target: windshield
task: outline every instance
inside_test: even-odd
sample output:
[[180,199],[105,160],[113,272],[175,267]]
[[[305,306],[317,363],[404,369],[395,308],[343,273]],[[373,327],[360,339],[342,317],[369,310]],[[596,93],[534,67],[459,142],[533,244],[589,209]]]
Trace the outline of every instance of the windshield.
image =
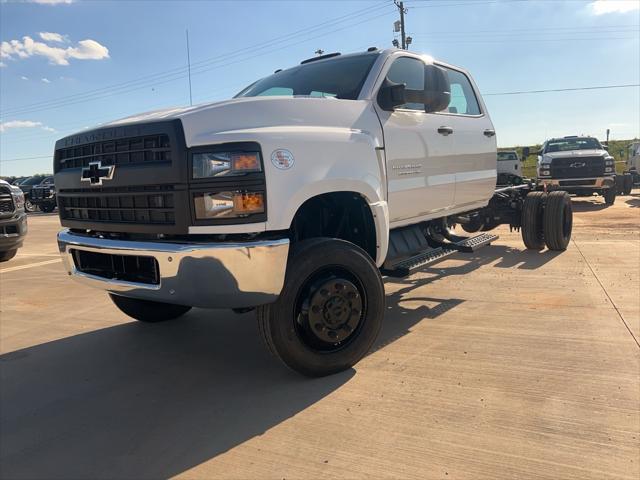
[[236,97],[275,96],[295,96],[330,97],[341,99],[355,100],[359,95],[361,89],[372,66],[378,55],[373,53],[343,57],[337,57],[327,60],[312,62],[281,71],[258,81],[241,91]]
[[583,150],[602,149],[602,147],[597,139],[593,138],[563,138],[565,139],[550,140],[546,145],[544,153],[577,150]]
[[518,160],[516,153],[512,152],[498,152],[498,161],[511,161]]
[[34,185],[38,184],[42,181],[44,177],[30,177],[21,183],[21,185]]

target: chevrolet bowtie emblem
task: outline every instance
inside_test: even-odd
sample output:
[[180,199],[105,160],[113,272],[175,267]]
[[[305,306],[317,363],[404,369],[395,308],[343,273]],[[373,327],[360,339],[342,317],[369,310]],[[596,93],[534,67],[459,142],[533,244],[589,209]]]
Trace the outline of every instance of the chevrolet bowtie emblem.
[[575,168],[581,168],[586,166],[586,163],[584,162],[575,162],[571,164],[570,167]]
[[88,181],[93,186],[98,186],[102,185],[103,180],[111,180],[115,169],[115,166],[112,165],[103,167],[100,161],[96,162],[93,162],[88,165],[89,166],[82,168],[81,181]]

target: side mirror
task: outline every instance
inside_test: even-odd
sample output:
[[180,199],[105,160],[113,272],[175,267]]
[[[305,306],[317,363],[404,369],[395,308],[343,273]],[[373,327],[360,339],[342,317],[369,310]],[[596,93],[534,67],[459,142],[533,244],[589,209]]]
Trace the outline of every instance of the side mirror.
[[378,94],[378,103],[383,110],[390,111],[394,110],[394,108],[407,102],[405,91],[406,91],[405,84],[397,84],[392,82],[387,79],[382,86]]
[[530,148],[528,147],[523,147],[522,152],[523,160],[526,160],[530,154]]
[[539,156],[543,155],[543,149],[539,149],[537,152],[538,157]]
[[449,106],[451,96],[450,89],[451,89],[448,74],[444,69],[432,64],[425,65],[424,86],[424,91],[423,102],[425,106],[425,112],[429,113],[442,111]]

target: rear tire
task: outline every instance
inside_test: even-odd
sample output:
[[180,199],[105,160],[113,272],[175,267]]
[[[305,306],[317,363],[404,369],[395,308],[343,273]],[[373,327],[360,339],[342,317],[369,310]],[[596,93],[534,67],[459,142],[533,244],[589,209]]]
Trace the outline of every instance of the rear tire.
[[572,204],[569,194],[563,191],[555,191],[548,194],[544,211],[544,238],[546,245],[549,250],[560,251],[565,251],[571,239],[572,225]]
[[15,257],[16,253],[17,253],[17,249],[12,249],[14,250],[11,250],[0,252],[0,262],[5,262]]
[[109,293],[109,295],[114,304],[124,313],[130,317],[143,322],[153,323],[160,322],[177,318],[188,312],[193,307],[187,306],[170,304],[145,300],[129,298]]
[[623,189],[623,194],[626,195],[630,195],[633,187],[633,177],[629,174],[625,174],[624,176]]
[[378,336],[384,314],[384,286],[378,268],[365,251],[352,243],[337,239],[319,238],[305,240],[294,246],[289,258],[284,287],[276,303],[257,307],[257,317],[260,330],[269,350],[291,369],[309,377],[321,377],[349,369],[365,356]]
[[616,197],[616,192],[617,194],[615,187],[611,187],[611,188],[606,189],[603,194],[605,201],[606,205],[613,205],[615,201]]
[[545,247],[543,217],[543,207],[546,194],[543,192],[530,192],[525,198],[522,209],[521,226],[521,232],[523,241],[527,249],[537,250],[540,251]]

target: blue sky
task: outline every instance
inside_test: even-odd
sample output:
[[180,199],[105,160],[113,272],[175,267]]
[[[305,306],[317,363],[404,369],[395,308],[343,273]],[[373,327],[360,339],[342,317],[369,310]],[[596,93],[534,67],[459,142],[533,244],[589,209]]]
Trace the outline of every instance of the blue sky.
[[[391,1],[125,1],[47,0],[0,2],[0,33],[3,55],[0,68],[0,175],[21,175],[51,171],[51,155],[55,140],[75,131],[133,113],[189,103],[186,63],[185,29],[189,29],[194,104],[228,98],[254,80],[314,55],[315,50],[350,52],[373,46],[390,48],[398,12]],[[484,95],[502,146],[537,143],[549,136],[585,133],[602,137],[609,127],[613,138],[640,137],[640,87],[518,95],[487,95],[507,92],[640,83],[640,0],[564,0],[550,1],[493,0],[407,0],[407,33],[414,39],[410,49],[469,69]]]

